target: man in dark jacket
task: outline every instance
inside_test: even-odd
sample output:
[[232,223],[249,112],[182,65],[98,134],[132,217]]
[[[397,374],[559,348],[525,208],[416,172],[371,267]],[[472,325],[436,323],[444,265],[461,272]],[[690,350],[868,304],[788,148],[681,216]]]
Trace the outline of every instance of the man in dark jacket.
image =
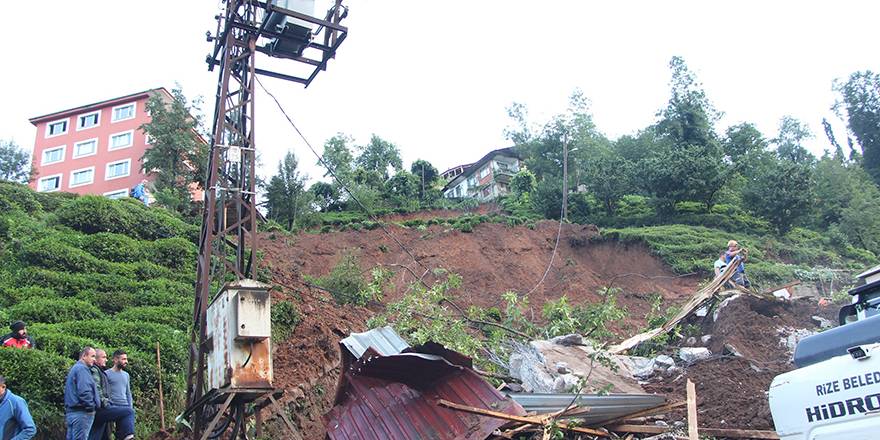
[[30,440],[36,433],[36,427],[29,411],[27,403],[20,397],[8,390],[6,386],[6,381],[4,377],[0,375],[0,439],[5,440]]
[[102,403],[95,413],[95,417],[88,440],[110,440],[107,423],[116,421],[116,440],[131,440],[134,436],[134,409],[129,405],[124,406],[112,405],[109,396],[109,385],[108,378],[104,370],[106,366],[107,356],[105,350],[97,349],[95,364],[90,367],[90,372],[96,384]]
[[66,377],[64,393],[65,419],[67,427],[66,440],[88,440],[90,431],[95,418],[95,412],[102,402],[95,382],[90,372],[90,367],[95,363],[96,355],[95,349],[91,347],[85,347],[81,352],[79,361],[74,364]]
[[33,340],[28,336],[25,322],[19,320],[10,325],[12,332],[4,336],[0,341],[0,346],[19,348],[33,348],[34,346]]

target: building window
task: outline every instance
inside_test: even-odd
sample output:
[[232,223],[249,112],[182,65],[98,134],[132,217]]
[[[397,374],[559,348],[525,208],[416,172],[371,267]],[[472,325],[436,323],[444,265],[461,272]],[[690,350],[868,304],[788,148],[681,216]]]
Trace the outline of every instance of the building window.
[[118,190],[109,192],[102,194],[106,197],[110,199],[120,199],[125,198],[129,196],[128,189],[120,189],[122,190]]
[[94,179],[94,167],[91,167],[73,171],[72,170],[70,180],[69,187],[72,188],[93,183]]
[[39,179],[37,188],[39,192],[50,192],[59,190],[61,186],[61,181],[62,175],[58,173],[57,175],[47,176]]
[[112,115],[111,122],[117,122],[134,118],[135,116],[136,103],[132,103],[114,107],[112,110]]
[[68,119],[65,119],[56,121],[53,122],[49,122],[46,127],[46,133],[45,137],[52,137],[62,135],[67,133],[68,129]]
[[53,148],[44,150],[42,157],[41,165],[46,165],[56,163],[63,161],[65,156],[66,146],[61,146]]
[[477,186],[477,182],[475,177],[474,176],[470,176],[467,180],[468,187],[473,187]]
[[128,147],[132,146],[133,142],[133,130],[129,130],[131,131],[111,135],[108,150],[110,151],[114,150]]
[[97,153],[97,139],[92,139],[84,141],[74,144],[73,158],[78,158],[93,155]]
[[109,180],[129,176],[130,174],[130,167],[131,159],[127,159],[125,160],[116,162],[108,163],[107,166],[105,176],[105,180]]
[[94,111],[96,112],[89,113],[82,115],[78,116],[77,121],[77,130],[82,130],[98,126],[100,121],[100,111]]
[[479,175],[480,179],[484,178],[489,174],[490,170],[490,166],[487,166],[480,170]]

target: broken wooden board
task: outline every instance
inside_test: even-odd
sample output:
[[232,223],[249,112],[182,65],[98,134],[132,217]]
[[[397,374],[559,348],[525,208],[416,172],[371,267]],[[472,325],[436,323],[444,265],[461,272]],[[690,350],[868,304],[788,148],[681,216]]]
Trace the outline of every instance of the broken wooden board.
[[[667,333],[698,308],[713,298],[713,296],[735,275],[735,270],[728,270],[718,276],[706,286],[699,290],[686,304],[682,305],[681,311],[668,321],[662,326],[642,333],[629,338],[619,344],[609,347],[609,353],[614,354],[620,354],[634,347],[643,342],[651,339],[661,334]],[[737,255],[728,267],[734,267],[742,261]]]
[[[735,429],[717,428],[700,428],[700,433],[709,436],[748,439],[771,440],[780,440],[778,435],[775,431]],[[652,425],[626,425],[610,425],[605,428],[612,432],[625,433],[650,434],[660,434],[672,431],[674,428]]]
[[[479,415],[520,422],[539,426],[543,426],[550,421],[547,417],[527,416],[519,416],[459,404],[442,399],[437,400],[438,405],[455,410],[467,412]],[[561,429],[597,436],[608,437],[606,432],[594,429],[578,427],[559,420],[556,425]]]

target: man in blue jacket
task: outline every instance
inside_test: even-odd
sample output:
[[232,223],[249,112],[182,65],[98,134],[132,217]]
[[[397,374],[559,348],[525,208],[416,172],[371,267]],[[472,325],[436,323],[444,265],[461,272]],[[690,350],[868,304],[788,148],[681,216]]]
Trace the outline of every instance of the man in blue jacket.
[[9,391],[6,386],[6,381],[4,377],[0,375],[0,439],[5,440],[30,440],[36,433],[36,427],[30,414],[27,404],[25,400]]
[[90,367],[95,364],[96,350],[91,347],[85,347],[82,351],[79,359],[70,370],[66,378],[64,391],[65,419],[67,427],[66,440],[88,440],[90,430],[95,418],[95,411],[101,404],[101,399],[96,385],[90,371]]

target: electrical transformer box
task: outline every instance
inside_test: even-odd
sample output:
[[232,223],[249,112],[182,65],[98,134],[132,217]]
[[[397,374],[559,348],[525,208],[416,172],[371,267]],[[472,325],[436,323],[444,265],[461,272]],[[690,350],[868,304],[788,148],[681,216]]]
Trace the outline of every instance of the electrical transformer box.
[[207,311],[207,341],[210,348],[207,359],[208,381],[209,389],[224,389],[239,390],[272,388],[271,329],[271,302],[268,285],[252,280],[241,280],[226,285],[210,304]]

